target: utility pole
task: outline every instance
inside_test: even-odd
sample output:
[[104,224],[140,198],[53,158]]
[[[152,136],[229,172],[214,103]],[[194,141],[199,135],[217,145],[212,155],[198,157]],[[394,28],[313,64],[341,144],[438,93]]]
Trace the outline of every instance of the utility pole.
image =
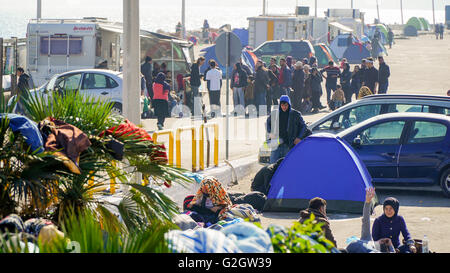
[[436,1],[432,0],[432,4],[433,18],[433,25],[437,24],[436,23],[435,16],[435,2]]
[[379,6],[378,0],[376,0],[377,10],[378,19],[378,23],[381,23],[380,19]]
[[404,24],[403,13],[403,9],[402,0],[400,0],[400,4],[401,16],[401,24],[403,25]]
[[267,2],[266,1],[268,0],[263,0],[263,16],[267,15],[266,14],[266,10]]
[[317,1],[318,0],[315,0],[315,18],[317,18],[318,13],[317,6],[318,8]]
[[42,18],[42,0],[37,0],[37,18],[38,20]]
[[186,39],[186,33],[185,16],[185,0],[182,0],[182,38],[185,39]]
[[139,0],[123,0],[123,33],[124,41],[123,64],[123,84],[124,82],[123,91],[123,113],[126,118],[138,126],[141,122],[140,107],[140,40],[139,13]]

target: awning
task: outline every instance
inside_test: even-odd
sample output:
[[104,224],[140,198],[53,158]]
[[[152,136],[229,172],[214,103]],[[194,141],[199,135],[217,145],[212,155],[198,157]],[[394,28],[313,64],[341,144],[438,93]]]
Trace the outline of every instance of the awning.
[[110,26],[101,24],[99,24],[99,29],[102,30],[111,32],[116,33],[122,34],[123,33],[123,29],[119,27]]
[[353,29],[350,28],[344,25],[337,22],[330,22],[329,25],[333,26],[343,31],[348,32],[353,32]]

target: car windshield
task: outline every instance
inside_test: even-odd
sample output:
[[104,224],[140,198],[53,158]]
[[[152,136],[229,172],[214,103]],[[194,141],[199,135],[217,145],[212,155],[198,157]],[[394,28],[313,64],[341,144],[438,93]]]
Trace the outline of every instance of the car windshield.
[[[58,75],[56,75],[52,77],[50,81],[45,85],[44,83],[44,86],[41,87],[44,87],[45,86],[45,88],[44,90],[53,90],[54,88],[55,83],[57,78],[58,78]],[[42,88],[38,89],[41,90],[41,89]]]

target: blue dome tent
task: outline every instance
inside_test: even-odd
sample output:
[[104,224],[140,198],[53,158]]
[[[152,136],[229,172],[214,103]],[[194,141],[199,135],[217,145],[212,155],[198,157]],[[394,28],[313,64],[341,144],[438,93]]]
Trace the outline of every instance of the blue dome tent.
[[327,211],[353,213],[361,214],[365,200],[365,189],[372,186],[371,177],[363,162],[355,151],[346,142],[334,135],[325,133],[310,136],[298,144],[290,151],[273,176],[264,211],[292,211],[297,212],[308,207],[310,198],[321,197],[327,201]]
[[354,45],[348,47],[346,51],[344,53],[343,57],[346,58],[349,64],[360,64],[362,59],[363,59],[367,58],[371,56],[371,54],[367,48],[363,45],[359,45],[353,44]]
[[249,31],[247,29],[243,28],[238,28],[240,29],[233,29],[232,32],[237,36],[238,36],[241,41],[242,47],[245,47],[249,45]]
[[[330,47],[330,48],[338,59],[342,59],[344,54],[348,47],[348,38],[349,34],[340,34],[331,42]],[[354,35],[353,37],[353,43],[357,43],[358,41],[355,37]]]

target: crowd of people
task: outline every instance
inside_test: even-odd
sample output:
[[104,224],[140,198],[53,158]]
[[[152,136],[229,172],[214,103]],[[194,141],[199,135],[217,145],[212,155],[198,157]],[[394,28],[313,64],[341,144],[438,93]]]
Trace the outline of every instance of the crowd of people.
[[[321,97],[323,93],[323,81],[325,89],[327,105],[330,110],[334,110],[352,101],[366,95],[387,93],[389,85],[390,69],[384,60],[383,55],[378,57],[378,69],[374,66],[375,60],[371,58],[363,59],[360,65],[355,65],[352,71],[349,63],[344,58],[338,66],[332,60],[324,69],[319,69],[315,57],[296,61],[290,55],[277,61],[275,57],[271,58],[268,65],[261,60],[257,60],[254,72],[246,65],[242,63],[235,63],[231,75],[230,87],[233,93],[234,113],[245,113],[248,106],[254,105],[259,116],[270,114],[272,107],[279,104],[280,97],[284,95],[289,97],[291,107],[303,114],[316,113],[327,107],[321,104]],[[184,97],[185,104],[193,111],[196,107],[194,103],[202,102],[202,96],[199,89],[203,81],[207,87],[212,117],[222,114],[221,107],[221,94],[223,73],[216,62],[211,59],[208,63],[208,67],[202,75],[199,68],[205,64],[205,57],[200,57],[191,65],[191,73],[176,79],[178,88],[173,95],[170,91],[171,80],[172,76],[165,63],[160,64],[153,63],[151,57],[146,57],[145,63],[141,66],[142,78],[142,94],[147,93],[155,110],[155,114],[158,118],[158,128],[162,129],[164,125],[164,120],[174,105]],[[159,94],[161,88],[157,88],[156,100],[160,101],[153,103],[155,92],[154,86],[157,79],[167,84],[168,90],[163,89],[163,94]],[[185,92],[185,79],[189,79],[190,92]],[[197,105],[197,109],[201,109],[202,105]],[[164,79],[160,73],[164,75]]]

